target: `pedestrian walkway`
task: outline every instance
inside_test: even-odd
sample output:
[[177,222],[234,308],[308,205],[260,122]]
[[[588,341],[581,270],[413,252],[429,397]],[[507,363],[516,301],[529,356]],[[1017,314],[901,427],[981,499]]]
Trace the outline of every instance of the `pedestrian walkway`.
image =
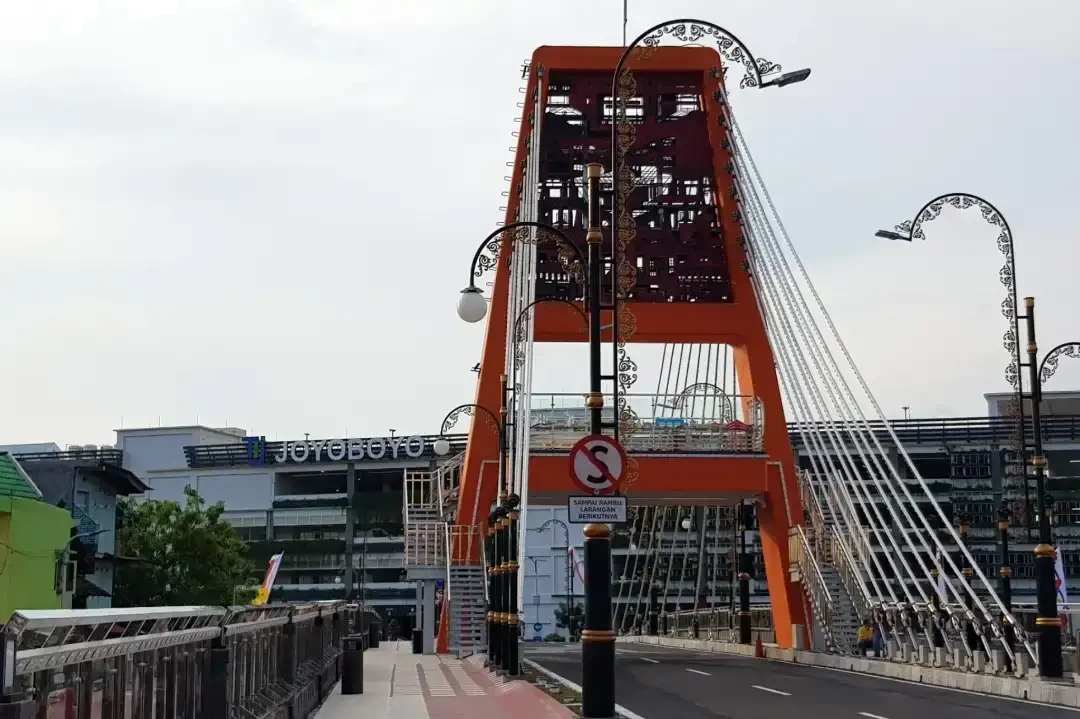
[[417,655],[412,653],[410,641],[388,642],[364,653],[364,695],[342,696],[339,685],[317,714],[318,719],[497,719],[512,716],[516,719],[572,719],[575,714],[539,689],[525,681],[507,681],[484,670],[480,657],[461,660],[444,655]]

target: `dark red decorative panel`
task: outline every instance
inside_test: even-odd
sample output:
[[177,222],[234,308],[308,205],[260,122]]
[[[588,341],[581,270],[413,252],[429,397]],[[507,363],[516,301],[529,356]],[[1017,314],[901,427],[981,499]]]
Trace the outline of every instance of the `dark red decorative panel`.
[[[636,73],[639,96],[628,109],[628,115],[637,125],[637,140],[628,155],[638,184],[631,198],[638,233],[628,260],[638,268],[636,285],[627,299],[639,302],[728,302],[732,298],[722,231],[717,221],[711,148],[701,94],[702,73]],[[610,142],[611,125],[610,73],[554,71],[547,77],[548,95],[540,134],[539,203],[538,219],[561,228],[584,250],[586,203],[583,173],[586,162],[600,162],[609,173],[612,164]],[[538,247],[537,297],[579,298],[582,292],[559,265],[553,246]],[[610,174],[604,181],[604,227],[610,227]],[[607,269],[605,285],[610,285],[610,256]]]

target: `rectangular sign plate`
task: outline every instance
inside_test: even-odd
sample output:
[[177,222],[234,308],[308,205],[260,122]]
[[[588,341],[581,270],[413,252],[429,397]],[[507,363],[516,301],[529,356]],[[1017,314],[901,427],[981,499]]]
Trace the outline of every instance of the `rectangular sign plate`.
[[625,523],[627,519],[627,498],[623,496],[599,496],[569,496],[568,507],[569,522],[573,524],[602,523]]

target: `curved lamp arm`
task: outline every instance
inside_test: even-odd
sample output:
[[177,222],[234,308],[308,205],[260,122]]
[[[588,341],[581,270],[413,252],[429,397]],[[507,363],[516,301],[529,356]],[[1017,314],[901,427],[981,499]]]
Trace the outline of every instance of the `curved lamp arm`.
[[[562,249],[574,254],[576,263],[566,263],[566,268],[580,284],[584,283],[584,268],[588,266],[585,257],[573,241],[561,230],[545,223],[530,221],[520,221],[503,226],[490,233],[479,245],[471,262],[468,288],[475,288],[475,279],[496,262],[498,249],[504,238],[499,236],[517,229],[533,228],[554,234],[553,241]],[[483,256],[485,249],[492,252],[494,260]],[[536,242],[540,243],[549,238],[538,237]]]
[[496,415],[488,409],[479,405],[470,403],[460,405],[450,410],[444,418],[440,431],[440,437],[444,437],[455,424],[462,415],[474,415],[476,410],[482,411],[490,420],[492,425],[498,432],[501,438],[503,434],[503,426]]
[[1057,372],[1059,360],[1063,357],[1070,357],[1080,359],[1080,342],[1067,342],[1058,345],[1047,352],[1040,363],[1038,375],[1041,384],[1051,378]]

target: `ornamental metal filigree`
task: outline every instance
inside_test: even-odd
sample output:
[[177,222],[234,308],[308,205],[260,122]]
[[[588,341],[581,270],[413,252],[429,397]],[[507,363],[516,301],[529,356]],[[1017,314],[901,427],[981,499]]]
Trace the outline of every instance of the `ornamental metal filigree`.
[[701,382],[688,386],[673,400],[672,405],[675,410],[682,410],[688,400],[696,401],[700,397],[707,405],[712,400],[714,408],[714,416],[716,412],[716,405],[719,404],[719,415],[711,418],[724,423],[734,420],[734,405],[730,396],[720,387],[710,382]]
[[535,306],[545,302],[557,302],[568,305],[574,309],[581,320],[581,329],[587,332],[588,324],[584,309],[571,301],[560,298],[550,297],[542,298],[531,303],[520,312],[515,323],[514,335],[512,339],[513,343],[513,361],[516,378],[517,370],[524,365],[526,358],[527,337],[529,324],[532,320]]
[[1080,359],[1080,343],[1074,342],[1058,345],[1044,357],[1040,371],[1040,383],[1044,383],[1054,375],[1058,368],[1059,362],[1062,357],[1068,357],[1076,359]]
[[[714,38],[720,55],[731,63],[742,66],[745,72],[740,82],[740,88],[758,87],[764,75],[781,72],[782,66],[762,58],[754,58],[748,49],[733,35],[721,27],[702,21],[678,21],[657,28],[639,41],[641,46],[630,55],[635,59],[645,58],[659,46],[665,38],[670,37],[684,43],[698,43],[707,38]],[[726,76],[728,68],[726,64],[721,71]]]
[[476,405],[462,405],[450,411],[444,419],[441,429],[440,434],[444,436],[450,432],[460,419],[463,416],[475,417],[478,409],[482,414],[488,427],[497,433],[499,432],[499,426],[495,419],[494,415],[489,411]]
[[951,193],[934,199],[919,210],[913,221],[906,221],[894,227],[897,231],[908,235],[911,239],[925,240],[924,224],[937,218],[946,205],[961,210],[978,208],[985,222],[1000,229],[995,243],[1003,258],[1003,264],[999,272],[999,280],[1006,289],[1006,295],[1000,305],[1000,311],[1010,325],[1002,337],[1002,346],[1010,354],[1010,361],[1004,371],[1006,383],[1017,392],[1010,404],[1010,414],[1016,417],[1018,426],[1015,433],[1019,447],[1019,457],[1024,457],[1024,439],[1022,409],[1020,402],[1022,388],[1020,348],[1018,341],[1018,309],[1014,263],[1014,248],[1011,230],[1003,215],[992,205],[980,197],[966,193]]
[[488,271],[496,267],[502,243],[507,240],[510,244],[510,250],[505,254],[508,267],[513,257],[513,248],[519,245],[539,244],[554,244],[557,248],[557,259],[570,278],[579,285],[584,284],[585,278],[585,269],[578,257],[580,253],[575,250],[561,234],[537,226],[517,226],[499,232],[487,242],[477,259],[473,276],[478,278]]

